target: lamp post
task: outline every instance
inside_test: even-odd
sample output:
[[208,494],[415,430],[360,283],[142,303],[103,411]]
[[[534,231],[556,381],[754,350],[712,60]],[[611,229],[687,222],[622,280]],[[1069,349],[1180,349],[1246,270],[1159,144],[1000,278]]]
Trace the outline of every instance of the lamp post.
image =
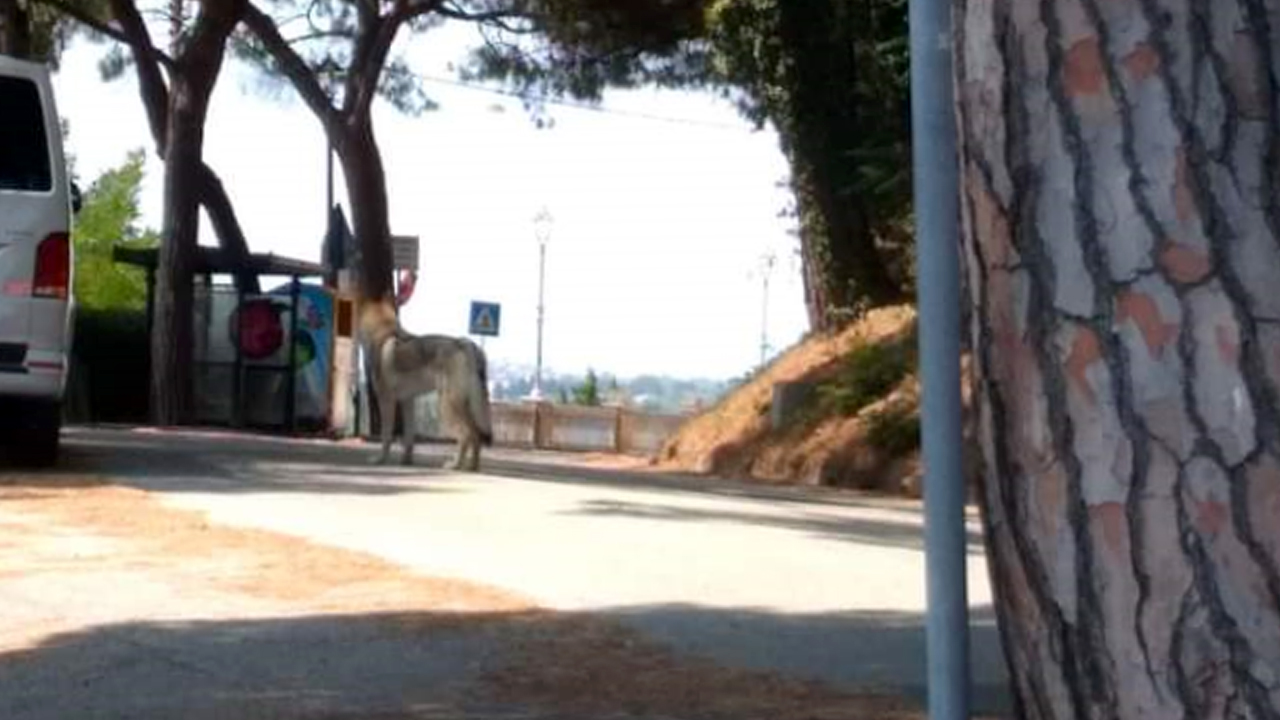
[[534,218],[535,237],[539,247],[539,267],[537,319],[536,361],[534,382],[530,397],[535,401],[543,399],[542,379],[543,367],[543,334],[545,311],[544,303],[546,246],[550,236],[553,219],[547,209],[543,208]]
[[762,295],[761,332],[760,343],[760,367],[762,368],[766,365],[768,358],[769,346],[768,325],[769,295],[770,276],[777,261],[776,255],[772,252],[768,252],[761,259]]

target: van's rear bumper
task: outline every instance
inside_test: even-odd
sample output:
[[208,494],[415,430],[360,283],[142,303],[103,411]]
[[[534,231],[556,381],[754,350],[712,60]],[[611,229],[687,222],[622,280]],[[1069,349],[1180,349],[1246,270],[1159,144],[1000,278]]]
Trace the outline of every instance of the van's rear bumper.
[[0,402],[7,398],[61,402],[65,392],[67,373],[66,357],[59,354],[45,353],[33,351],[28,354],[21,366],[0,365]]

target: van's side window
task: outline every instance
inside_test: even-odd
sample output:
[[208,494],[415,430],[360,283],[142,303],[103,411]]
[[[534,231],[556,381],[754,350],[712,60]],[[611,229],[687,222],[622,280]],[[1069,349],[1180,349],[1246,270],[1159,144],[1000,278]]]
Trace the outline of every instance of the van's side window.
[[34,83],[23,78],[0,77],[0,190],[49,192],[52,188],[48,137],[38,89]]

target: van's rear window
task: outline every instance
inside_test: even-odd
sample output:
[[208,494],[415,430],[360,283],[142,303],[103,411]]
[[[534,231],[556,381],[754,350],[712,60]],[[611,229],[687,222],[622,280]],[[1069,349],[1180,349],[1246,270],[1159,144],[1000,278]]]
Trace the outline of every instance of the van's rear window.
[[38,89],[34,83],[23,78],[0,77],[0,190],[38,191],[46,192],[52,189],[52,182],[46,126]]

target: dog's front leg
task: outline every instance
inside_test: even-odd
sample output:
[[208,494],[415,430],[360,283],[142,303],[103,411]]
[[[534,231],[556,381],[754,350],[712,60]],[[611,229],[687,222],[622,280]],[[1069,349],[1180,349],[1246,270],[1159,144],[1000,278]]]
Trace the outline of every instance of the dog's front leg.
[[453,460],[449,466],[450,469],[457,470],[464,470],[463,460],[465,451],[465,437],[457,437],[457,448]]
[[473,472],[478,472],[480,465],[480,452],[481,444],[478,437],[473,434],[469,437],[470,445],[469,469]]
[[402,437],[403,449],[402,464],[410,467],[413,463],[414,446],[416,438],[416,420],[414,412],[415,403],[413,397],[401,403],[403,439]]

